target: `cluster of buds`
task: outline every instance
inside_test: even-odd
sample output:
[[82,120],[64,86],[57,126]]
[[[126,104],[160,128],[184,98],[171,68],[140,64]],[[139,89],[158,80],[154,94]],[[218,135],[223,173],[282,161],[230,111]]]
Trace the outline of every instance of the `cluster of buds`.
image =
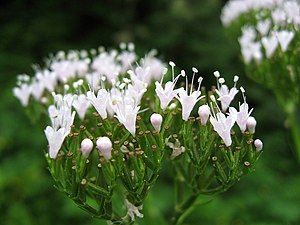
[[[183,189],[177,188],[181,196],[184,190],[191,195],[188,199],[177,199],[173,218],[174,224],[192,202],[190,198],[195,198],[200,194],[213,194],[225,191],[244,175],[253,170],[253,166],[261,154],[263,145],[261,140],[253,138],[256,126],[256,121],[247,103],[244,88],[237,88],[238,75],[234,77],[234,84],[232,88],[228,87],[218,71],[213,72],[218,84],[209,91],[201,87],[202,77],[197,78],[197,85],[193,86],[199,70],[193,67],[191,77],[183,70],[177,75],[174,61],[169,63],[170,70],[160,61],[151,54],[138,63],[134,62],[136,55],[131,51],[124,50],[121,54],[102,51],[91,60],[86,58],[84,53],[81,58],[73,57],[57,56],[47,70],[56,77],[56,84],[46,102],[51,125],[46,127],[45,132],[49,147],[46,156],[50,172],[58,189],[63,192],[81,208],[96,217],[104,219],[114,224],[129,224],[138,217],[143,218],[142,210],[145,199],[160,174],[164,160],[174,167],[174,180],[180,187],[187,186]],[[69,71],[68,64],[82,61],[87,63],[85,68],[79,66],[86,74],[85,78],[76,71]],[[241,93],[242,101],[236,109],[233,103],[237,93]],[[29,102],[20,99],[24,106]],[[178,88],[180,81],[186,84]],[[65,74],[64,79],[57,74]],[[31,85],[27,78],[27,88]],[[39,80],[34,78],[34,83]]]
[[300,41],[300,3],[296,0],[265,0],[233,1],[227,3],[223,9],[221,17],[223,24],[227,27],[227,31],[239,34],[237,38],[240,45],[242,57],[246,67],[247,74],[257,82],[270,89],[276,97],[278,102],[287,115],[287,120],[291,131],[297,158],[300,160],[300,143],[299,139],[300,131],[300,120],[299,116],[300,100],[300,90],[299,86],[300,78],[300,66],[299,61]]

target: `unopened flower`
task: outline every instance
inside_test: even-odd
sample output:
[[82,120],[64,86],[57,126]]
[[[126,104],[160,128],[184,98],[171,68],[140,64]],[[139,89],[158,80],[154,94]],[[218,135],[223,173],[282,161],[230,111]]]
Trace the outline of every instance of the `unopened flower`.
[[88,157],[90,153],[93,148],[93,143],[89,138],[85,138],[81,143],[80,151],[81,151],[83,156],[86,158]]
[[201,105],[198,110],[198,112],[201,122],[202,125],[206,125],[208,119],[210,115],[210,108],[206,103],[205,105]]
[[156,113],[153,113],[150,118],[150,121],[155,130],[159,132],[161,128],[161,126],[163,119],[161,115]]
[[256,125],[257,123],[254,117],[250,116],[249,116],[248,120],[247,118],[246,126],[248,130],[251,134],[254,134],[255,132]]
[[256,151],[261,151],[263,147],[263,143],[260,139],[256,139],[254,142],[254,145],[256,149]]
[[108,160],[111,158],[112,143],[110,139],[107,137],[100,137],[96,142],[97,148],[102,154],[105,159]]

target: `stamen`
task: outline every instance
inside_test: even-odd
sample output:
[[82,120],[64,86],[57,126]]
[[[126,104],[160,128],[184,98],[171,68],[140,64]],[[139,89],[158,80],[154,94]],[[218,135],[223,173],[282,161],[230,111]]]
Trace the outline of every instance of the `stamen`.
[[174,71],[175,63],[171,61],[170,60],[169,64],[172,68],[172,78],[174,81]]
[[201,78],[200,76],[198,79],[198,86],[197,91],[201,90],[200,89],[201,84],[203,80],[202,76]]
[[225,79],[223,78],[219,78],[218,80],[221,85],[225,83]]
[[241,90],[244,102],[246,103],[245,89],[241,86],[240,89]]

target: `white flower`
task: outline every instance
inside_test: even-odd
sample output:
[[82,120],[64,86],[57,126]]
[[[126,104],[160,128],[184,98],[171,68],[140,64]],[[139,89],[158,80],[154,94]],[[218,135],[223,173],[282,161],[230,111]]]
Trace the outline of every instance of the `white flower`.
[[[177,138],[175,141],[175,143],[167,142],[166,141],[166,145],[172,149],[173,150],[171,155],[170,158],[172,160],[184,152],[185,152],[185,147],[183,146],[181,146],[181,144]],[[168,142],[168,139],[167,140]]]
[[93,62],[92,63],[91,67],[98,72],[98,74],[106,76],[109,83],[110,82],[116,79],[120,72],[122,68],[121,67],[116,61],[117,53],[116,51],[112,51],[110,52],[102,52],[96,57],[95,57]]
[[71,127],[73,124],[76,112],[74,110],[72,113],[72,109],[71,107],[73,99],[73,95],[67,95],[63,96],[54,94],[54,99],[57,106],[51,104],[48,108],[48,112],[50,119],[51,120],[53,129],[57,130],[60,128],[65,128],[65,133],[68,134],[70,133]]
[[120,100],[116,101],[115,105],[113,105],[113,108],[116,114],[115,116],[119,121],[119,122],[123,124],[128,131],[134,136],[135,136],[136,128],[136,118],[140,107],[136,105],[136,103],[133,98],[123,96]]
[[45,88],[44,84],[39,82],[35,79],[31,84],[32,92],[33,97],[37,100],[39,101],[39,99],[40,101],[43,94]]
[[54,91],[57,81],[57,77],[55,73],[46,69],[46,70],[41,71],[37,72],[35,76],[36,76],[38,83],[39,83],[49,91],[51,92]]
[[28,105],[29,99],[30,96],[32,91],[32,87],[29,85],[25,83],[23,83],[18,87],[13,88],[13,92],[14,96],[18,98],[19,99],[21,103],[24,107]]
[[284,52],[286,51],[295,34],[294,32],[290,31],[282,30],[284,31],[279,31],[275,33],[277,37],[282,50]]
[[111,158],[112,143],[110,139],[107,137],[100,137],[96,142],[97,148],[102,154],[105,159],[108,160]]
[[80,150],[81,151],[83,156],[86,158],[88,157],[90,153],[93,148],[93,142],[88,138],[84,138],[86,139],[82,140]]
[[137,206],[134,205],[126,199],[125,200],[125,205],[127,209],[127,214],[131,219],[131,221],[135,221],[135,217],[143,218],[143,214],[139,212],[141,211],[138,211],[143,209],[143,205]]
[[47,126],[45,130],[44,130],[46,137],[48,141],[49,147],[49,154],[50,158],[56,158],[59,151],[65,138],[67,134],[64,127],[63,129],[63,127],[57,130],[53,129],[51,126]]
[[163,89],[162,84],[164,76],[162,76],[162,78],[160,82],[156,81],[155,83],[156,89],[155,87],[155,91],[160,100],[160,105],[163,110],[167,107],[170,102],[177,94],[182,88],[173,90],[175,89],[174,88],[178,79],[182,74],[179,74],[175,79],[174,76],[174,68],[175,64],[172,62],[168,63],[172,66],[172,81],[168,81]]
[[275,35],[270,36],[272,37],[263,37],[262,40],[262,44],[266,52],[267,59],[268,58],[272,57],[272,56],[274,53],[278,45],[278,40]]
[[210,119],[211,124],[213,125],[214,129],[219,135],[222,139],[227,147],[231,145],[232,144],[231,133],[231,129],[233,126],[235,122],[236,116],[236,111],[234,108],[230,107],[229,110],[230,112],[228,116],[226,117],[222,112],[218,112],[215,116],[211,116]]
[[223,111],[225,112],[227,110],[235,96],[238,92],[237,88],[235,87],[233,87],[229,90],[227,86],[228,85],[222,84],[221,86],[216,92],[219,96],[218,100],[221,101],[222,112]]
[[79,96],[74,97],[73,104],[73,106],[77,112],[81,120],[83,120],[85,116],[87,110],[90,106],[90,105],[89,101],[88,101],[86,96],[84,94],[80,94]]
[[[205,96],[199,96],[201,95],[200,86],[203,79],[202,78],[201,76],[198,80],[199,83],[196,91],[192,91],[193,87],[193,83],[195,74],[197,70],[195,69],[193,74],[192,81],[190,89],[190,91],[188,94],[188,81],[186,76],[186,87],[184,91],[184,89],[180,89],[178,93],[178,97],[177,94],[175,97],[178,99],[182,106],[182,119],[186,121],[187,121],[195,105],[200,99],[204,97]],[[185,74],[183,71],[182,74]]]
[[209,106],[205,104],[206,105],[201,105],[198,110],[198,112],[201,122],[202,125],[206,125],[208,119],[210,115],[210,110]]
[[237,116],[236,121],[239,127],[242,132],[245,132],[246,128],[246,126],[248,119],[250,115],[253,110],[252,108],[248,113],[249,108],[247,103],[245,101],[243,104],[239,106],[239,111],[237,112]]
[[94,91],[88,91],[87,94],[87,98],[94,107],[96,110],[100,115],[102,119],[106,119],[107,117],[107,106],[109,98],[109,92],[102,88],[98,91],[97,96],[97,97],[95,96]]
[[159,132],[161,128],[161,126],[163,119],[161,115],[156,113],[153,113],[150,118],[150,121],[155,130]]
[[267,35],[271,26],[271,21],[269,20],[266,20],[262,21],[258,21],[257,25],[257,29],[262,36],[263,36]]

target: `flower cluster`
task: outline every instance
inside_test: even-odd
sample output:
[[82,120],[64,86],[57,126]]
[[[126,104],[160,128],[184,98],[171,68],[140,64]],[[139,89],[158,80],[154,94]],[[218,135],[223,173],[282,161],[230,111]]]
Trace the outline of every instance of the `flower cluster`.
[[[45,69],[55,77],[52,89],[47,89],[39,79],[21,79],[23,86],[31,90],[33,84],[38,82],[45,89],[34,104],[40,104],[48,107],[48,114],[51,125],[46,126],[45,133],[49,147],[46,154],[50,172],[55,181],[57,188],[73,200],[79,207],[95,216],[117,224],[130,222],[143,217],[141,211],[146,197],[159,176],[163,161],[169,162],[175,171],[173,178],[184,190],[176,189],[180,195],[185,191],[192,196],[188,199],[195,198],[200,194],[212,194],[225,191],[251,170],[262,152],[263,142],[258,139],[253,139],[257,122],[251,114],[253,110],[247,105],[244,87],[237,88],[238,76],[234,77],[233,87],[229,88],[217,70],[214,74],[218,85],[207,92],[201,85],[203,78],[198,76],[199,71],[193,66],[191,74],[183,70],[177,73],[175,63],[169,61],[169,69],[151,53],[137,63],[131,44],[119,54],[115,51],[107,52],[103,51],[91,58],[81,52],[80,57],[70,56],[60,53],[52,59],[49,68]],[[192,201],[183,199],[175,202],[173,221],[177,221]],[[233,103],[240,92],[242,103]],[[47,102],[41,100],[47,96]]]
[[276,51],[286,53],[290,44],[295,37],[300,25],[300,5],[298,1],[294,0],[282,1],[283,0],[271,1],[266,0],[260,1],[252,0],[244,2],[240,1],[230,1],[224,8],[222,14],[222,21],[225,26],[228,26],[236,20],[243,20],[241,17],[245,16],[247,22],[243,24],[241,29],[242,33],[239,39],[241,50],[245,63],[248,64],[253,60],[258,63],[265,57],[272,58]]
[[223,9],[221,18],[226,30],[234,34],[240,45],[242,57],[246,67],[247,74],[257,82],[270,89],[276,97],[280,105],[286,113],[289,126],[291,130],[294,141],[297,158],[300,160],[300,143],[299,139],[300,131],[300,120],[299,116],[300,100],[300,90],[299,86],[300,78],[299,55],[300,43],[300,3],[296,0],[262,0],[236,1],[232,0],[227,3]]

